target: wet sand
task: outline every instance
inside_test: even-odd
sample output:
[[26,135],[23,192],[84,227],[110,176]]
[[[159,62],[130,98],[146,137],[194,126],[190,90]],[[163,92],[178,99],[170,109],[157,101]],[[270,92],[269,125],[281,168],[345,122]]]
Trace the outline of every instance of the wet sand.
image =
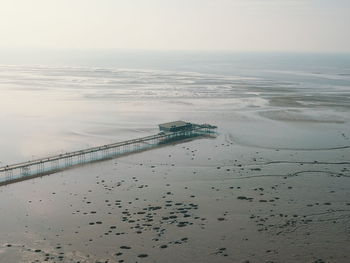
[[[349,255],[346,247],[350,240],[350,187],[348,183],[350,174],[349,149],[332,150],[332,159],[324,150],[316,160],[312,151],[302,151],[262,149],[243,146],[230,141],[224,134],[215,139],[204,139],[171,146],[92,164],[1,188],[1,257],[3,262],[79,262],[349,262]],[[5,209],[6,204],[17,204]]]
[[[217,138],[194,140],[78,167],[47,176],[0,187],[0,263],[25,262],[199,262],[349,262],[350,224],[350,128],[348,91],[338,86],[333,87],[333,96],[328,89],[299,88],[297,83],[283,83],[251,78],[240,78],[201,74],[148,71],[105,71],[74,69],[20,69],[23,79],[6,67],[2,75],[13,74],[21,84],[10,83],[3,75],[0,87],[4,98],[0,106],[0,118],[2,125],[0,158],[3,163],[11,163],[52,154],[148,135],[157,132],[156,124],[179,119],[200,123],[210,123],[219,127]],[[43,89],[35,91],[34,87],[23,88],[30,74],[34,74],[28,83],[34,83]],[[46,80],[54,87],[67,87],[66,90],[46,88]],[[22,110],[13,103],[22,100],[25,106]],[[43,104],[34,104],[41,99],[45,99]]]

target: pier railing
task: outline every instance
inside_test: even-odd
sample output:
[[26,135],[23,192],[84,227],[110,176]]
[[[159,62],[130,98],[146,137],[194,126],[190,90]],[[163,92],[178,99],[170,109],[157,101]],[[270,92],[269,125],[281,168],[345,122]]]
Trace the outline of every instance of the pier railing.
[[206,124],[201,125],[193,124],[192,127],[180,131],[163,133],[163,132],[157,134],[136,139],[119,142],[66,153],[48,157],[0,167],[0,185],[8,184],[14,182],[23,180],[52,173],[74,166],[97,161],[114,158],[126,154],[145,150],[176,141],[180,141],[187,138],[209,135],[215,134],[217,127]]

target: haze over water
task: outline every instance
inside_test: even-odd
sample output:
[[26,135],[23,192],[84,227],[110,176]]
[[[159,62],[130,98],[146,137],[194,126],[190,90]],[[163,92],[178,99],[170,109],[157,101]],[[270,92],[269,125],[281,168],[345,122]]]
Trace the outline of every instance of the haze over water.
[[[350,238],[350,5],[350,0],[135,0],[131,1],[121,0],[0,0],[0,167],[11,164],[159,133],[157,124],[178,120],[216,125],[218,129],[216,136],[198,137],[103,161],[85,164],[44,176],[0,186],[0,263],[62,262],[67,263],[181,262],[220,263],[300,263],[348,263]],[[0,183],[17,175],[2,169]],[[19,169],[24,176],[30,169]]]
[[[234,127],[233,131],[239,138],[241,130],[254,131],[254,123],[273,124],[273,129],[256,134],[248,139],[268,142],[272,133],[277,136],[272,142],[278,147],[285,147],[289,144],[308,147],[337,147],[346,143],[340,134],[332,133],[340,126],[343,131],[348,124],[350,68],[350,55],[312,54],[250,53],[164,52],[113,52],[105,52],[47,53],[54,55],[49,66],[42,64],[46,62],[43,55],[33,58],[24,57],[19,64],[8,58],[9,65],[1,65],[0,79],[1,97],[1,119],[3,136],[2,143],[1,161],[6,164],[70,150],[155,133],[158,123],[179,119],[209,122],[213,119],[220,122],[222,128],[235,121],[245,120],[243,124]],[[317,135],[312,132],[313,128],[318,129]],[[300,128],[301,123],[310,129]],[[295,129],[290,135],[290,129]],[[283,127],[287,123],[289,128]]]
[[0,66],[0,166],[56,154],[158,133],[157,124],[177,120],[218,125],[218,138],[189,141],[111,160],[87,165],[0,188],[0,262],[245,262],[349,262],[347,247],[350,241],[349,206],[350,195],[349,178],[350,162],[350,55],[324,54],[165,52],[128,51],[122,52],[53,52],[44,49],[40,55],[23,53],[18,61],[9,52]]

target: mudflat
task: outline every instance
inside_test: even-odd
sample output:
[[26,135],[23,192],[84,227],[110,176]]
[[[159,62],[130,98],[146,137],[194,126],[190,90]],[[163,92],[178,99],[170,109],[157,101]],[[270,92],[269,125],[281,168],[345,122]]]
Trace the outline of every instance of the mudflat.
[[[182,72],[108,70],[44,68],[3,67],[1,113],[2,132],[0,158],[3,163],[10,163],[81,148],[145,136],[156,133],[158,123],[182,119],[198,123],[208,123],[219,126],[217,137],[183,142],[106,161],[89,164],[39,178],[0,187],[0,262],[258,262],[349,262],[350,224],[350,133],[348,75],[340,76],[343,85],[322,79],[323,86],[307,85],[319,76],[312,75],[307,82],[298,77],[285,83],[258,78],[249,78]],[[21,109],[14,105],[17,100],[32,106]],[[9,83],[8,76],[16,75],[18,83]],[[47,78],[51,79],[53,88],[44,88]],[[39,107],[34,104],[38,97],[46,102]],[[88,90],[84,85],[88,80],[90,84]]]

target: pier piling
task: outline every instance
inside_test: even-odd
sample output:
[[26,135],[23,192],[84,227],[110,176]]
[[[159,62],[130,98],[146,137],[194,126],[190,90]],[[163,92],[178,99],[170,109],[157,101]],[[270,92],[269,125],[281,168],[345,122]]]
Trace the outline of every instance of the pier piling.
[[153,135],[131,140],[95,147],[44,158],[33,160],[26,162],[0,167],[0,185],[3,185],[35,177],[53,173],[67,168],[92,162],[114,158],[126,154],[145,150],[155,148],[159,146],[190,138],[205,136],[211,136],[215,134],[217,127],[207,124],[201,124],[203,125],[186,123],[187,125],[182,129],[178,129],[175,131],[163,132]]

